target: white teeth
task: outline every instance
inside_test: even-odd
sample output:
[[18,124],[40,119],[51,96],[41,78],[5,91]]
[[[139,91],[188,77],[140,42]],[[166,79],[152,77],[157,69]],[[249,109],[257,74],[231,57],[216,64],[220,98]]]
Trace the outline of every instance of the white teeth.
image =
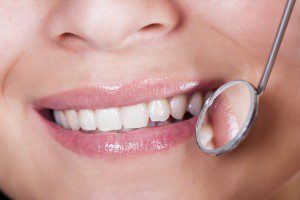
[[123,125],[123,127],[127,129],[130,128],[137,128],[146,127],[148,123],[149,117],[147,105],[146,103],[143,103],[132,106],[124,107],[121,108],[121,113]]
[[70,127],[67,119],[64,112],[62,111],[58,111],[58,115],[59,117],[58,118],[60,119],[62,126],[66,129],[70,129]]
[[204,145],[207,150],[211,150],[215,149],[215,147],[213,143],[211,142],[209,143],[205,145]]
[[79,118],[77,111],[73,110],[68,110],[64,112],[66,113],[65,114],[68,121],[71,129],[74,130],[78,130],[80,129]]
[[[183,94],[168,98],[151,101],[148,103],[141,103],[136,105],[118,108],[118,107],[92,110],[88,109],[78,110],[80,111],[73,110],[59,111],[54,109],[54,119],[56,123],[67,129],[77,130],[93,131],[97,129],[100,131],[113,131],[120,132],[131,131],[138,128],[147,127],[155,127],[177,122],[182,121],[187,111],[194,115],[198,115],[203,104],[204,98],[200,92],[196,92],[188,99],[188,95]],[[212,92],[207,92],[205,96],[209,96]]]
[[148,107],[150,119],[153,121],[164,121],[168,119],[170,115],[170,107],[168,102],[167,99],[160,99],[162,100],[157,100],[149,102]]
[[187,103],[187,95],[183,94],[181,95],[175,96],[170,99],[170,106],[171,114],[174,119],[178,119],[178,120],[182,119],[186,111]]
[[79,113],[79,118],[80,126],[83,130],[90,131],[95,130],[96,128],[95,120],[94,111],[90,110],[80,110]]
[[55,110],[54,113],[54,119],[56,123],[62,126],[62,122],[59,115],[59,111]]
[[195,116],[198,115],[199,115],[201,109],[203,105],[203,97],[201,93],[199,92],[195,92],[197,93],[192,94],[191,98],[190,98],[188,106],[188,110],[191,114]]
[[203,125],[201,129],[201,134],[199,135],[201,144],[205,145],[204,146],[211,142],[213,138],[213,131],[211,126],[209,125]]
[[122,129],[122,122],[121,118],[120,109],[118,108],[110,108],[108,109],[97,109],[95,112],[96,122],[97,128],[101,131],[107,131],[118,130]]

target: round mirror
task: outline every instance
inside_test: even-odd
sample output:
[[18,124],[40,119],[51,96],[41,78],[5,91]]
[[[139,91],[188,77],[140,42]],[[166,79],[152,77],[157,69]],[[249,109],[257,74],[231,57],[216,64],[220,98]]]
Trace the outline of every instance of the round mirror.
[[258,97],[256,89],[248,82],[241,80],[237,80],[225,84],[217,90],[208,98],[200,112],[200,113],[196,128],[196,137],[198,145],[203,152],[216,155],[224,154],[234,149],[246,136],[254,120],[257,111],[258,101]]

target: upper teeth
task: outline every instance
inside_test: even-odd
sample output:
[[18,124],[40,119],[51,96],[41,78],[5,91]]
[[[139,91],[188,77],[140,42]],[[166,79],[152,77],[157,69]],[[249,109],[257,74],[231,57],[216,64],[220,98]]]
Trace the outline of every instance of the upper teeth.
[[149,102],[148,104],[148,108],[150,119],[153,121],[165,121],[169,118],[170,114],[170,107],[168,102],[167,99],[160,99],[162,100],[157,100]]
[[[146,103],[142,103],[136,105],[124,107],[121,108],[121,113],[122,123],[124,128],[138,128],[147,126],[149,115],[148,108]],[[101,127],[99,127],[99,128],[102,132]]]
[[[119,107],[91,110],[86,109],[77,111],[75,110],[68,110],[62,111],[54,110],[54,116],[56,123],[57,123],[67,129],[78,130],[80,129],[88,131],[92,131],[97,129],[101,131],[109,131],[125,129],[140,128],[148,126],[153,126],[153,122],[165,122],[171,115],[174,119],[181,120],[186,112],[187,111],[194,115],[198,115],[203,103],[203,96],[199,91],[189,96],[185,94],[178,95],[168,99],[166,98],[152,101],[148,103],[141,103],[136,105],[123,107],[119,108]],[[152,120],[149,122],[149,118]]]

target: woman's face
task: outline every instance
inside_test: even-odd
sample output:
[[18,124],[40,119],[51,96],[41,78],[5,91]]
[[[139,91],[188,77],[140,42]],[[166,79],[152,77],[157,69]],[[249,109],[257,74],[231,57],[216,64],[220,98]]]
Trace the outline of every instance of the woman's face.
[[[259,199],[267,196],[297,173],[300,167],[300,137],[299,80],[300,42],[300,4],[297,2],[275,67],[266,91],[261,100],[258,117],[247,139],[232,153],[219,157],[211,157],[200,152],[195,141],[195,117],[179,122],[173,120],[167,125],[164,121],[170,116],[180,119],[186,110],[197,115],[197,106],[205,92],[213,89],[218,83],[235,79],[244,79],[256,85],[262,73],[286,0],[227,1],[223,0],[203,1],[159,0],[155,1],[141,0],[82,0],[78,1],[64,0],[44,0],[16,1],[0,0],[0,147],[0,188],[16,199]],[[155,127],[147,127],[148,117],[155,122]],[[90,132],[96,128],[101,129],[101,133]],[[124,127],[116,133],[104,130],[117,130]],[[57,122],[53,122],[54,111]],[[63,123],[63,128],[56,123]]]

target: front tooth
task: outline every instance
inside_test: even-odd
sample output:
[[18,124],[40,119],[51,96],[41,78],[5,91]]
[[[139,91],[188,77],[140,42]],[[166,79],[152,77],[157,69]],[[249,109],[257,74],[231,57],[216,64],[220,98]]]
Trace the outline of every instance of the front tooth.
[[132,128],[137,128],[146,127],[148,123],[149,117],[149,115],[147,105],[146,103],[143,103],[132,106],[122,107],[121,110],[121,115],[123,126],[125,129]]
[[62,111],[58,111],[58,116],[60,117],[58,117],[61,121],[62,126],[66,129],[70,129],[69,123],[66,117],[64,112]]
[[66,113],[65,114],[68,121],[71,129],[74,130],[78,130],[80,129],[79,118],[77,111],[73,110],[68,110],[64,112]]
[[90,110],[80,110],[79,113],[79,118],[80,126],[83,130],[90,131],[95,130],[96,128],[95,120],[94,111]]
[[168,119],[170,115],[170,109],[169,104],[167,100],[168,99],[160,99],[162,100],[157,100],[149,102],[148,106],[149,114],[150,117],[152,121],[164,121]]
[[190,98],[188,106],[188,110],[191,114],[195,116],[198,115],[199,115],[200,111],[201,107],[202,109],[203,103],[203,97],[201,93],[199,92],[195,92],[197,93],[192,94],[191,98]]
[[95,111],[95,115],[97,128],[101,131],[106,131],[119,130],[122,128],[122,124],[120,110],[119,108],[110,108],[106,109],[98,109]]
[[201,134],[199,135],[200,139],[202,145],[204,146],[211,142],[213,138],[213,131],[211,126],[209,125],[203,125],[201,128]]
[[183,94],[181,95],[175,96],[170,99],[170,106],[171,114],[174,119],[182,119],[186,111],[187,105],[187,95]]

